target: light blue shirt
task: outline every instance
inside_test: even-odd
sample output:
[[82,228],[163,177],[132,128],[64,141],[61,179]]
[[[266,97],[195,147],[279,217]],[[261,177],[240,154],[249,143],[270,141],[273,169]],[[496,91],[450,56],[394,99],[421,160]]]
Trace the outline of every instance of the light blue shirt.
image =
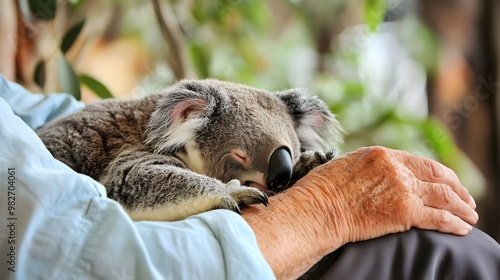
[[254,233],[241,216],[227,210],[216,210],[194,216],[179,222],[133,222],[117,202],[106,198],[105,187],[89,177],[75,172],[51,156],[33,130],[54,118],[68,114],[85,106],[66,94],[41,95],[28,93],[23,87],[8,81],[0,74],[0,279],[232,279],[275,279],[272,271],[259,250]]

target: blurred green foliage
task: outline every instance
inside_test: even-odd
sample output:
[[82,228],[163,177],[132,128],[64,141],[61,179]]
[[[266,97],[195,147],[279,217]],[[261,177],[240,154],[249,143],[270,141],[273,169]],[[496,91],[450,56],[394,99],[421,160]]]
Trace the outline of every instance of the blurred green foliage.
[[[374,48],[371,42],[381,36],[398,43],[398,52],[403,54],[400,60],[408,61],[423,72],[417,85],[425,89],[425,77],[435,73],[439,44],[433,34],[410,13],[401,17],[400,21],[389,24],[382,24],[386,11],[386,0],[361,0],[357,1],[337,0],[326,1],[316,0],[217,0],[213,1],[193,0],[164,0],[159,3],[172,10],[181,33],[180,47],[185,51],[188,78],[213,78],[232,81],[270,90],[280,90],[292,87],[306,87],[311,93],[324,99],[345,127],[347,134],[343,147],[344,151],[351,151],[362,146],[377,145],[406,150],[412,153],[435,159],[454,169],[473,195],[480,195],[483,184],[483,179],[476,167],[456,146],[450,133],[443,124],[426,115],[426,106],[403,101],[411,91],[398,84],[401,64],[389,64],[389,60],[397,56],[397,51],[380,58],[377,53],[370,58],[379,58],[382,68],[363,68],[367,60],[367,53],[378,48],[393,47],[394,43]],[[164,42],[156,21],[150,1],[115,0],[114,5],[121,14],[121,35],[134,36],[148,47],[156,62],[138,89],[143,93],[152,91],[175,82],[172,67],[166,58],[170,46]],[[63,50],[68,48],[81,26],[76,25],[69,34]],[[84,77],[83,82],[100,92],[104,92],[97,82]]]
[[[426,107],[421,108],[422,114],[413,114],[405,104],[400,103],[400,95],[393,99],[388,92],[394,91],[393,79],[381,92],[376,92],[370,80],[361,76],[361,60],[370,40],[383,30],[382,22],[386,9],[386,0],[363,0],[360,22],[344,23],[343,28],[362,24],[356,28],[361,31],[347,39],[348,43],[343,45],[335,31],[336,23],[334,16],[349,12],[349,2],[340,0],[330,1],[309,0],[269,1],[258,0],[254,1],[234,0],[208,1],[194,0],[164,2],[178,12],[179,24],[183,29],[188,51],[190,66],[201,79],[208,77],[232,81],[273,90],[279,90],[291,87],[306,87],[311,94],[318,95],[328,102],[332,111],[337,115],[347,131],[343,151],[351,151],[362,146],[377,145],[406,150],[412,153],[438,160],[456,171],[464,185],[468,187],[473,195],[480,195],[483,184],[483,177],[467,156],[457,148],[450,133],[445,125],[430,117],[426,117]],[[433,34],[411,14],[394,24],[394,32],[409,59],[420,65],[423,72],[422,88],[425,89],[425,77],[435,73],[439,44]],[[166,75],[143,85],[147,90],[174,82],[171,75]],[[321,46],[328,35],[328,51]]]
[[[65,55],[75,42],[80,34],[85,24],[85,18],[70,27],[59,42],[54,43],[60,46],[58,52],[54,55],[56,66],[59,89],[63,92],[72,94],[77,100],[81,100],[81,93],[80,84],[87,85],[95,94],[101,98],[109,98],[113,97],[109,90],[102,84],[93,78],[83,73],[79,75],[75,72],[73,65],[66,59]],[[41,21],[46,22],[51,22],[55,18],[59,3],[55,0],[18,0],[19,5],[23,19],[31,24],[36,24]],[[41,59],[36,66],[33,75],[33,81],[43,90],[45,86],[46,72],[48,61]],[[85,0],[69,0],[64,8],[68,8],[73,12],[83,5]],[[53,40],[57,40],[56,31],[53,35]]]

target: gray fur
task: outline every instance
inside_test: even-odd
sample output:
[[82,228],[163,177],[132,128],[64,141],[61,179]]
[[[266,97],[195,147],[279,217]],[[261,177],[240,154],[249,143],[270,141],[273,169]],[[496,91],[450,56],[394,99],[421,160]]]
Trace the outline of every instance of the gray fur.
[[[321,153],[302,152],[306,150],[320,151],[334,149],[341,140],[342,131],[336,119],[320,99],[308,97],[298,90],[290,90],[274,94],[266,91],[232,83],[213,80],[186,80],[141,99],[104,101],[88,105],[81,111],[62,119],[49,123],[37,132],[52,155],[78,172],[86,174],[99,181],[106,187],[108,196],[122,204],[133,218],[148,219],[175,220],[215,208],[224,208],[239,212],[239,204],[267,203],[267,196],[258,189],[242,185],[249,178],[265,178],[271,153],[277,148],[285,147],[290,151],[295,167],[292,179],[296,181],[314,167],[332,158]],[[230,154],[233,149],[245,151],[251,160],[245,165],[235,160]],[[162,214],[158,216],[149,215],[155,211]]]

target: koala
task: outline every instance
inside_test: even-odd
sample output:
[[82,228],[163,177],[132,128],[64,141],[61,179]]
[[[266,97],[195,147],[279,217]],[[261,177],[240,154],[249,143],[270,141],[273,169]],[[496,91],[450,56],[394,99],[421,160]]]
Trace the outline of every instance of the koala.
[[184,80],[164,89],[139,99],[125,100],[106,100],[87,105],[84,109],[66,117],[52,121],[36,132],[51,154],[77,172],[90,176],[105,186],[108,197],[120,203],[133,220],[159,220],[170,221],[183,219],[191,215],[218,208],[240,212],[240,206],[259,203],[268,204],[268,195],[282,191],[293,184],[315,167],[335,157],[333,152],[322,153],[337,148],[342,139],[343,132],[339,123],[323,101],[316,97],[308,97],[300,90],[294,89],[271,93],[264,90],[229,82],[209,79],[205,80]]

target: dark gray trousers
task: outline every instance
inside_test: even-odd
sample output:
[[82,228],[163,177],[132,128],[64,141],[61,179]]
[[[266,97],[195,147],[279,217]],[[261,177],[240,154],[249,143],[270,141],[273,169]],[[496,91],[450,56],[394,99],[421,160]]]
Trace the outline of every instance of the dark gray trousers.
[[365,279],[374,280],[379,279],[384,280],[429,279],[500,280],[500,246],[497,242],[480,230],[475,229],[469,234],[463,237],[426,230],[412,229],[406,232],[389,235],[366,241],[347,244],[324,258],[299,279]]

